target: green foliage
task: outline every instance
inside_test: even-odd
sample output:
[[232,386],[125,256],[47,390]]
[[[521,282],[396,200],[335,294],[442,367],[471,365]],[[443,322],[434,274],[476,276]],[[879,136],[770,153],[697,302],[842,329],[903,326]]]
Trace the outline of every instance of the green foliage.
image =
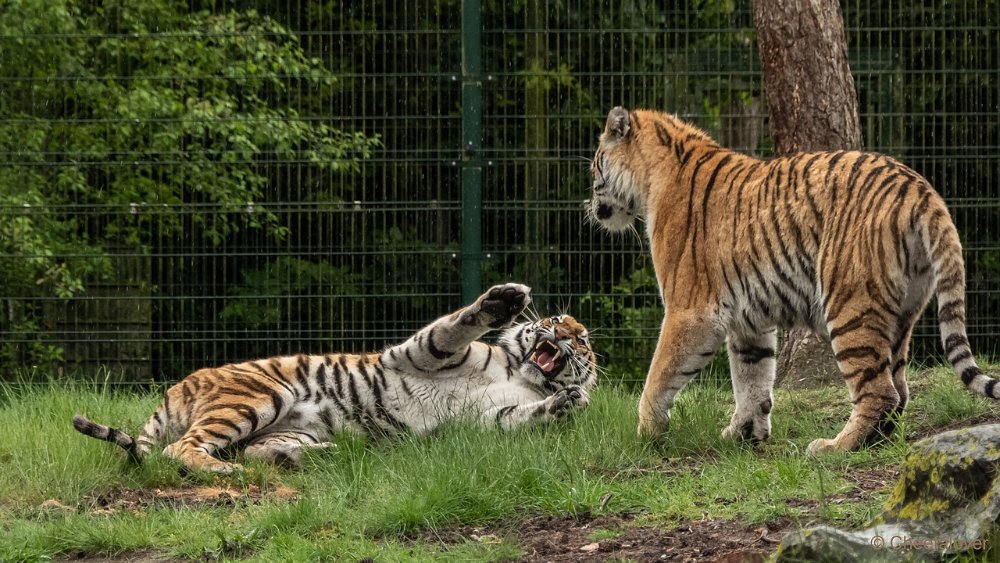
[[[217,245],[239,230],[264,228],[273,238],[285,237],[288,231],[267,206],[269,179],[255,164],[263,162],[294,162],[315,168],[318,174],[357,172],[359,162],[378,145],[377,139],[336,129],[326,122],[304,116],[292,105],[291,95],[304,91],[326,97],[337,89],[337,79],[318,59],[306,57],[296,36],[274,20],[252,10],[214,13],[208,10],[190,11],[188,2],[172,1],[79,3],[71,0],[10,0],[0,12],[0,36],[7,38],[0,52],[0,180],[0,209],[6,219],[0,223],[0,286],[2,294],[19,299],[2,308],[0,324],[17,337],[0,348],[0,358],[36,363],[58,359],[60,350],[31,339],[41,327],[43,311],[27,299],[36,296],[74,297],[86,291],[86,282],[111,274],[105,248],[125,245],[141,253],[150,247],[153,236],[167,237],[190,232]],[[87,206],[96,216],[84,225],[67,210],[70,204]]]
[[[233,287],[230,292],[232,297],[220,313],[220,318],[225,321],[235,323],[237,327],[258,330],[293,325],[294,321],[309,318],[309,309],[319,306],[323,311],[332,311],[332,318],[343,318],[352,304],[357,302],[360,290],[361,274],[352,272],[348,267],[336,267],[324,262],[313,262],[293,257],[283,256],[270,261],[262,269],[244,272],[242,284]],[[323,295],[319,304],[315,299],[308,301],[299,297]]]
[[610,294],[589,292],[580,300],[582,309],[589,311],[588,324],[597,327],[615,327],[615,337],[595,341],[604,363],[613,365],[627,375],[644,374],[655,348],[656,341],[643,332],[660,324],[664,315],[657,281],[651,265],[647,264],[635,270],[612,287]]

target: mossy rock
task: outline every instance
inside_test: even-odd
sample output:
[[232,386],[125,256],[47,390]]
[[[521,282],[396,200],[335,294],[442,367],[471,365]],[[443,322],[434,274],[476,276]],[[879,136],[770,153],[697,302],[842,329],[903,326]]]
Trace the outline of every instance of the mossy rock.
[[934,522],[943,532],[968,538],[969,533],[981,533],[986,525],[995,521],[1000,510],[997,476],[1000,469],[1000,424],[990,424],[955,430],[926,438],[913,446],[900,470],[900,478],[885,505],[883,513],[875,523]]
[[927,438],[914,445],[900,469],[900,478],[885,505],[883,513],[867,528],[853,533],[826,527],[819,527],[796,532],[785,538],[777,554],[776,561],[929,561],[938,559],[942,554],[973,550],[1000,513],[1000,424],[990,424],[950,431]]

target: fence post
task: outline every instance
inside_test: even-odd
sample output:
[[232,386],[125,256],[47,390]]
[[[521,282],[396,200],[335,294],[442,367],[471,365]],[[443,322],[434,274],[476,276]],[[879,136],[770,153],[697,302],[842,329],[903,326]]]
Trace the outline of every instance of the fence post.
[[482,250],[481,233],[482,211],[482,181],[481,134],[482,105],[480,0],[462,0],[462,147],[461,170],[462,196],[462,226],[461,230],[462,244],[462,292],[464,304],[473,301],[481,292],[481,270]]

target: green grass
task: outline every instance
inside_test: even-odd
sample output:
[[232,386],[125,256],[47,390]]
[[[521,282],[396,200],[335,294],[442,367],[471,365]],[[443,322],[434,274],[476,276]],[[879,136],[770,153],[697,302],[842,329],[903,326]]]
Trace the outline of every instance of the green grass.
[[[55,383],[47,386],[0,387],[0,537],[0,560],[43,560],[61,554],[109,554],[144,551],[177,558],[304,561],[328,558],[420,561],[515,560],[521,555],[511,534],[496,541],[441,545],[432,538],[453,524],[507,523],[515,534],[518,519],[533,515],[638,514],[637,522],[669,527],[687,520],[709,517],[761,523],[787,516],[801,526],[819,522],[848,527],[858,527],[878,513],[887,488],[848,502],[830,502],[855,489],[850,473],[890,471],[906,453],[906,433],[999,410],[994,404],[969,394],[949,369],[920,370],[911,376],[914,395],[898,436],[881,447],[852,453],[816,457],[805,454],[806,445],[816,437],[833,437],[846,420],[849,405],[844,387],[776,392],[772,439],[758,447],[722,439],[719,432],[728,421],[733,402],[730,390],[710,385],[693,385],[683,392],[673,414],[669,435],[656,443],[635,437],[637,395],[619,386],[605,386],[593,392],[591,408],[565,424],[507,432],[453,424],[428,437],[377,441],[341,435],[336,448],[308,456],[304,469],[289,471],[250,461],[247,473],[225,477],[198,475],[182,476],[174,462],[152,454],[140,468],[129,464],[120,450],[76,434],[69,421],[75,412],[131,430],[138,429],[159,402],[156,394],[116,393],[98,385]],[[261,504],[238,504],[234,507],[155,503],[133,510],[101,511],[98,496],[127,490],[172,488],[194,484],[272,489],[280,484],[299,491],[297,501],[266,497]],[[595,539],[614,537],[616,530],[594,530]],[[70,510],[42,506],[51,498]]]

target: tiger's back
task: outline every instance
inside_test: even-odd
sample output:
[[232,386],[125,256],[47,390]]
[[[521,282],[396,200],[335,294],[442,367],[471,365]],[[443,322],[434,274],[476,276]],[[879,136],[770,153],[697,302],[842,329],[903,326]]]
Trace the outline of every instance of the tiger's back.
[[641,431],[657,434],[663,427],[676,394],[707,362],[723,339],[727,340],[738,409],[724,434],[763,439],[769,435],[776,338],[774,327],[806,326],[829,337],[855,406],[850,422],[835,440],[814,440],[811,450],[852,449],[874,435],[882,435],[909,399],[904,375],[912,328],[936,289],[942,337],[949,358],[970,389],[996,398],[995,381],[982,373],[972,357],[965,332],[964,269],[959,238],[942,199],[922,176],[886,155],[846,151],[804,153],[766,161],[723,148],[698,129],[664,112],[616,110],[611,111],[594,163],[594,183],[591,215],[610,230],[627,229],[636,216],[644,221],[667,314],[640,403]]

